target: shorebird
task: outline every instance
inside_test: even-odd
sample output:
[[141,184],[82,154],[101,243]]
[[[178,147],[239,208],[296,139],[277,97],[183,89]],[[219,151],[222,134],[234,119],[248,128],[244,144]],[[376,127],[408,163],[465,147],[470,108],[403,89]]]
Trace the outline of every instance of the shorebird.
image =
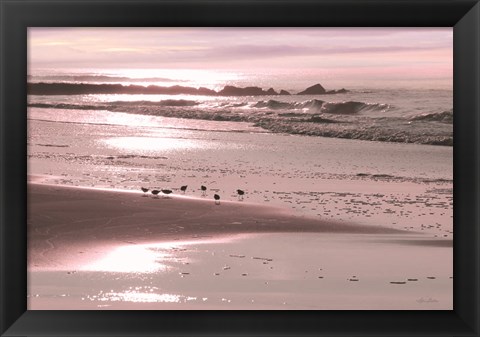
[[243,190],[237,189],[238,198],[239,200],[243,200],[243,197],[245,193]]
[[203,185],[201,185],[202,195],[205,196],[206,195],[207,187]]
[[146,193],[150,190],[147,188],[141,187],[142,192],[143,191],[145,197]]
[[151,192],[157,199],[158,197],[159,192],[160,194],[160,190],[152,190]]
[[220,196],[218,194],[214,194],[215,204],[218,205],[220,204]]
[[183,185],[185,186],[181,186],[181,188],[180,188],[183,193],[185,194],[186,188],[187,190],[188,185]]
[[168,196],[168,195],[172,193],[172,190],[166,189],[162,189],[161,192],[166,195]]

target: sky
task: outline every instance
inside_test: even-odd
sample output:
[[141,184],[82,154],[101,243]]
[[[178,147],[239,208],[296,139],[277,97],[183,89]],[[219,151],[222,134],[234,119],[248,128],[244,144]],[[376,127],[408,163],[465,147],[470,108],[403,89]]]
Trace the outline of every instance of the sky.
[[80,71],[84,69],[110,70],[117,69],[167,69],[171,71],[179,69],[253,73],[279,77],[286,81],[289,77],[303,77],[339,84],[370,87],[419,85],[435,88],[440,87],[451,88],[453,80],[453,28],[448,28],[28,28],[28,53],[30,74],[42,69],[52,69],[70,71]]

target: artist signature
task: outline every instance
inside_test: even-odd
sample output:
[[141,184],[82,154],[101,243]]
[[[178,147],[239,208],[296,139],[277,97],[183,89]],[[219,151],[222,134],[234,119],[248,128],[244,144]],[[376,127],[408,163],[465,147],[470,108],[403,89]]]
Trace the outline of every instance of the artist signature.
[[427,298],[422,297],[416,300],[417,303],[435,303],[439,302],[438,300],[430,297],[425,297]]

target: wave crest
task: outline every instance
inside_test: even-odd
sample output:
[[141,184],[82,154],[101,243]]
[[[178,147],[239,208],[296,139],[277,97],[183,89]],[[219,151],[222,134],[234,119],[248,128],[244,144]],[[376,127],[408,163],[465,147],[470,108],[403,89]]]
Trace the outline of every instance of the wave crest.
[[191,100],[187,100],[181,99],[177,100],[171,99],[166,99],[168,100],[154,101],[127,101],[129,102],[121,101],[113,101],[108,104],[110,104],[120,106],[195,106],[200,104],[199,102]]
[[305,109],[309,110],[310,112],[317,113],[337,114],[344,115],[355,114],[364,111],[383,111],[389,108],[389,104],[359,102],[355,101],[339,102],[327,102],[316,99],[300,102],[284,102],[275,100],[259,101],[251,106],[254,108],[266,108],[274,110]]
[[411,121],[436,121],[449,124],[453,124],[453,109],[449,110],[448,110],[438,113],[432,113],[424,114],[416,116],[410,118]]
[[270,100],[266,101],[259,101],[251,107],[258,108],[268,108],[273,110],[282,109],[295,109],[295,103],[291,103],[278,101],[274,100]]
[[335,114],[355,114],[364,111],[382,111],[388,109],[389,105],[385,104],[375,103],[368,103],[353,101],[346,101],[348,102],[328,103],[323,104],[321,111],[322,113]]

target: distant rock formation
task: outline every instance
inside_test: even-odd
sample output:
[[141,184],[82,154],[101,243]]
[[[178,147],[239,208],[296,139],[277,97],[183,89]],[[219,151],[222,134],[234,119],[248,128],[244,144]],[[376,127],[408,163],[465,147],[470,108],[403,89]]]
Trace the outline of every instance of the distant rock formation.
[[278,95],[278,93],[272,88],[271,88],[266,91],[259,87],[247,87],[243,88],[232,86],[225,86],[222,90],[218,92],[219,95],[228,96],[249,96],[272,95]]
[[198,88],[179,86],[164,87],[152,85],[148,86],[135,85],[107,84],[70,83],[27,83],[27,92],[31,95],[71,95],[94,94],[161,94],[174,95],[179,94],[202,95],[218,95],[215,91],[204,87]]
[[326,94],[326,90],[324,88],[321,84],[316,84],[310,87],[309,87],[303,91],[299,92],[298,95],[315,95]]
[[[178,86],[165,87],[153,85],[148,86],[134,85],[110,84],[76,83],[64,83],[60,82],[52,83],[27,83],[27,93],[30,95],[71,95],[94,94],[162,94],[173,95],[182,94],[212,96],[262,96],[291,95],[288,91],[284,90],[276,91],[272,88],[265,90],[259,87],[253,86],[243,88],[232,86],[226,86],[218,92],[204,87],[196,88],[192,87]],[[316,84],[297,94],[300,95],[317,95],[342,93],[349,92],[345,89],[326,91],[321,84]]]

